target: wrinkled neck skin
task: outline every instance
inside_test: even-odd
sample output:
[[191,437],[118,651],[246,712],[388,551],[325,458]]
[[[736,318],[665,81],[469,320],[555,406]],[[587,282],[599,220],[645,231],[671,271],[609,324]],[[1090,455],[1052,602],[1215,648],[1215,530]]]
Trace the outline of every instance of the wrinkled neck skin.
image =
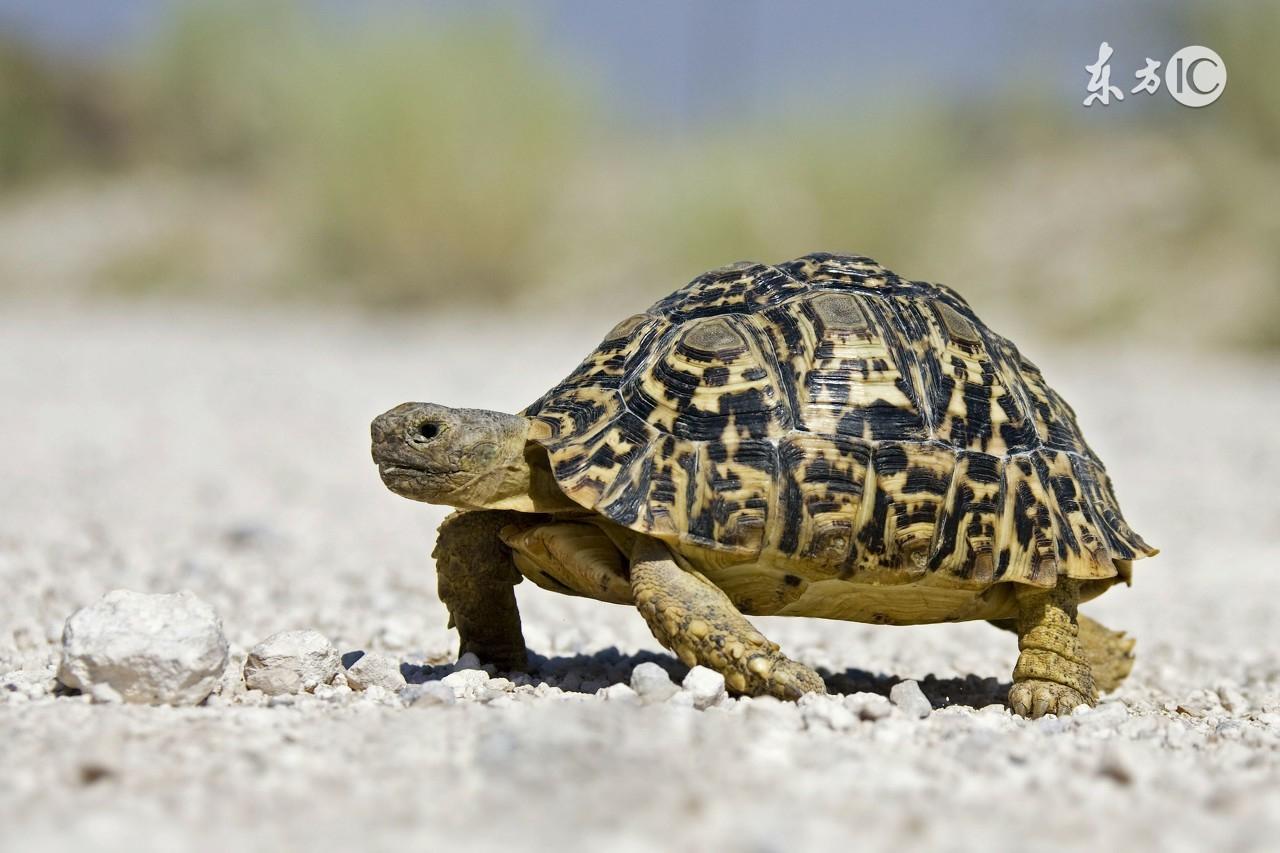
[[[469,464],[463,472],[474,472],[473,476],[444,497],[447,504],[462,509],[506,509],[517,510],[526,509],[532,476],[532,471],[524,456],[525,439],[521,436],[518,442],[514,440],[497,448],[498,453],[487,470],[479,470]],[[483,447],[473,447],[467,462],[488,461],[490,450]]]
[[378,417],[372,424],[373,456],[388,489],[407,498],[464,509],[502,509],[529,512],[553,512],[577,507],[556,487],[543,450],[529,439],[530,422],[522,416],[485,410],[457,409],[426,403],[405,403]]

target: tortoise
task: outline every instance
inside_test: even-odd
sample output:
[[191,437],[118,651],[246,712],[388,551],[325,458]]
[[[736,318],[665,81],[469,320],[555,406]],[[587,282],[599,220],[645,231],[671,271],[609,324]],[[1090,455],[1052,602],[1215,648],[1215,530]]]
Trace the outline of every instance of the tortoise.
[[894,625],[984,620],[1017,633],[1020,651],[1009,696],[1010,708],[1026,716],[1068,712],[1118,684],[1132,667],[1132,640],[1078,614],[1077,605],[1130,578],[1132,560],[1157,553],[1125,523],[1104,465],[1083,439],[1073,411],[1010,341],[989,329],[953,289],[902,278],[865,256],[814,253],[779,265],[742,262],[707,272],[643,312],[619,322],[575,371],[519,414],[409,402],[372,421],[373,454],[385,486],[401,496],[459,509],[441,524],[435,551],[439,592],[465,651],[506,670],[523,668],[527,659],[513,587],[524,577],[547,590],[637,607],[658,640],[686,664],[712,667],[735,693],[793,698],[826,689],[817,671],[786,656],[745,618],[749,615],[805,616]]

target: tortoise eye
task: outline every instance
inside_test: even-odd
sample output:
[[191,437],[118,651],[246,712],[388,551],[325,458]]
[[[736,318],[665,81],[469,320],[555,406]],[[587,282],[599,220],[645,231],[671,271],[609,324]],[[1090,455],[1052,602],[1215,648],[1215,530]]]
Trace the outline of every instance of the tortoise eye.
[[440,425],[434,422],[426,421],[419,426],[417,433],[420,437],[430,440],[438,436],[441,430]]

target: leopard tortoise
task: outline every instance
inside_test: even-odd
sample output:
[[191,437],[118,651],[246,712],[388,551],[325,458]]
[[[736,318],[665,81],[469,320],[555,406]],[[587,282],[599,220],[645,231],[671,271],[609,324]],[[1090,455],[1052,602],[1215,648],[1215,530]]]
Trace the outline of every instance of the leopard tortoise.
[[573,373],[518,415],[406,402],[372,423],[373,455],[385,485],[398,495],[459,508],[441,526],[435,551],[439,590],[463,649],[508,670],[523,667],[526,653],[513,587],[523,577],[548,590],[638,607],[658,640],[687,664],[717,669],[734,692],[794,698],[826,687],[816,671],[785,656],[743,614],[809,616],[893,625],[983,620],[1017,632],[1020,652],[1008,701],[1024,716],[1067,712],[1119,683],[1130,670],[1132,641],[1077,614],[1077,605],[1130,578],[1132,560],[1156,553],[1124,522],[1106,470],[1080,434],[1073,411],[1011,342],[987,328],[958,294],[944,286],[903,279],[867,258],[819,253],[778,265],[740,263],[705,273],[647,310],[620,322]]

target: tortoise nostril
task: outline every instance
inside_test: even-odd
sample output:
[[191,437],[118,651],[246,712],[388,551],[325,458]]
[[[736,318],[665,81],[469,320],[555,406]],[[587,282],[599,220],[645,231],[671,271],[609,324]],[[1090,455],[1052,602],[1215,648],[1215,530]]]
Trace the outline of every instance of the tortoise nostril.
[[421,437],[429,440],[438,436],[440,432],[440,425],[431,421],[427,421],[418,426],[417,434]]

